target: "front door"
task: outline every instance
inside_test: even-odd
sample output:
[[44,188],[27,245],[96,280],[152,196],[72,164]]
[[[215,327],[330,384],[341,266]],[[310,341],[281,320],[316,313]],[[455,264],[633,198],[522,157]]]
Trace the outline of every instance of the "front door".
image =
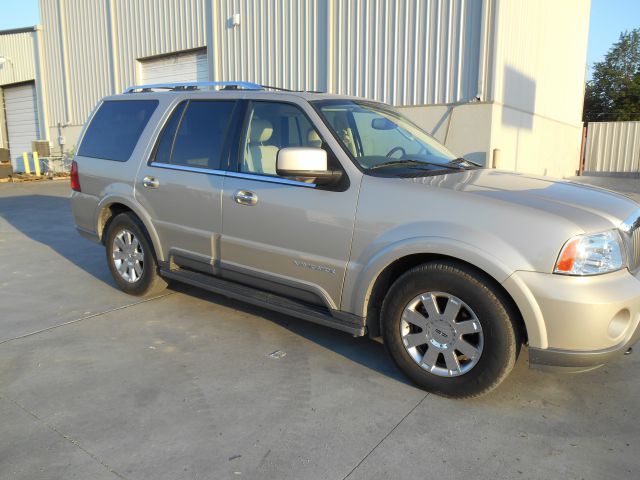
[[229,100],[184,100],[175,107],[162,132],[148,164],[143,164],[137,176],[136,199],[147,211],[158,234],[165,258],[179,265],[215,274],[222,226],[221,199],[224,176],[223,165],[226,161],[227,138],[236,102]]
[[[262,288],[335,308],[339,306],[342,286],[349,255],[354,223],[357,198],[357,185],[350,185],[347,180],[342,188],[331,190],[277,176],[275,165],[278,150],[285,147],[326,147],[312,123],[301,107],[292,103],[254,101],[249,104],[237,164],[237,171],[228,173],[224,183],[223,206],[223,234],[221,246],[222,272],[237,280],[262,282]],[[335,169],[340,167],[334,156],[330,154]]]

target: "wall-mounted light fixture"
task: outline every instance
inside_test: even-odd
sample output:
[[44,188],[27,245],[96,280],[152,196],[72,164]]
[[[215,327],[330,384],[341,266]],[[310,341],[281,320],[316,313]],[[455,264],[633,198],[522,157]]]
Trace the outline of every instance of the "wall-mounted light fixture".
[[240,26],[240,14],[236,13],[237,14],[233,14],[231,18],[231,25],[233,27],[231,28]]
[[4,67],[4,66],[7,62],[13,66],[13,64],[12,60],[8,57],[0,55],[0,68]]

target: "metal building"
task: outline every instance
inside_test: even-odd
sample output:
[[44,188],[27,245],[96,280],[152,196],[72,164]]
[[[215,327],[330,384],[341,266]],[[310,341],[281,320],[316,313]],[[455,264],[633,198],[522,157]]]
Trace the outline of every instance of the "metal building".
[[[38,104],[38,122],[47,126],[37,132],[43,138],[50,138],[54,148],[71,149],[87,116],[100,97],[121,91],[129,85],[154,82],[210,80],[241,80],[294,89],[320,90],[355,95],[388,102],[406,109],[408,115],[459,154],[490,165],[495,148],[500,150],[500,168],[560,176],[572,175],[578,167],[590,0],[339,0],[39,0],[42,23],[42,105]],[[0,42],[0,58],[5,53]]]

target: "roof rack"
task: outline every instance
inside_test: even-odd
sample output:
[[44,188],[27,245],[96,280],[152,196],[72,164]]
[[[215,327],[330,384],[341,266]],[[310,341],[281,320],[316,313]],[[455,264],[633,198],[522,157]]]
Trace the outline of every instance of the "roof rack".
[[123,93],[148,92],[152,91],[156,89],[163,90],[179,91],[188,90],[197,90],[205,88],[218,88],[222,90],[262,90],[265,88],[261,85],[249,82],[241,82],[226,81],[222,82],[195,82],[173,83],[151,84],[131,86],[125,89]]

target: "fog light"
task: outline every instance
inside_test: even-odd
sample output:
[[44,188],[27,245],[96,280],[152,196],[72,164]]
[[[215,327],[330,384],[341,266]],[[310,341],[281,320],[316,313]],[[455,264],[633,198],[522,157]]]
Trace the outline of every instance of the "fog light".
[[629,310],[625,308],[619,311],[611,320],[608,328],[608,332],[609,336],[613,339],[618,339],[626,330],[630,322],[631,317]]

